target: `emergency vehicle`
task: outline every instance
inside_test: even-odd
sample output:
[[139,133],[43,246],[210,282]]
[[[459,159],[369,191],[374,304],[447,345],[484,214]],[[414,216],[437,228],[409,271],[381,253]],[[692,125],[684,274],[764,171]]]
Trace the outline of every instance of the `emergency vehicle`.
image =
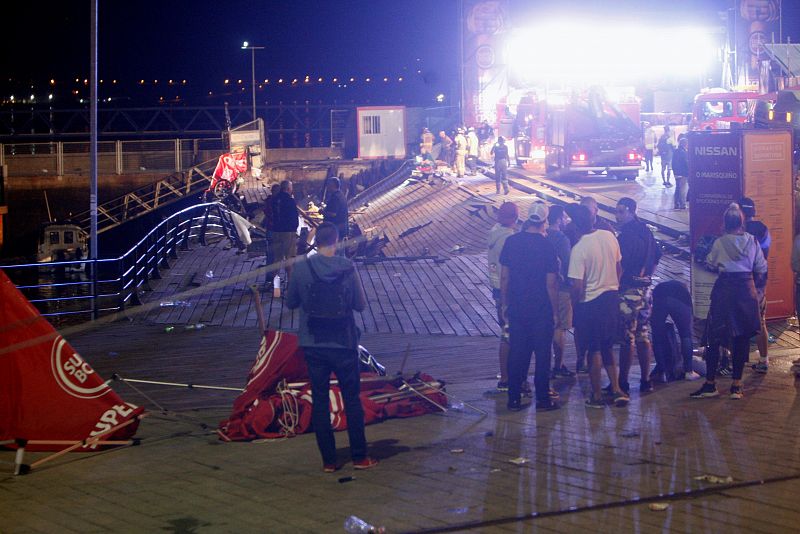
[[756,102],[768,100],[768,96],[752,92],[711,92],[699,94],[695,97],[689,129],[693,131],[700,130],[723,130],[730,129],[733,122],[742,125],[748,121],[748,117],[752,112]]
[[520,100],[516,113],[514,133],[517,162],[523,166],[541,167],[547,176],[559,178],[604,175],[621,179],[635,179],[641,167],[643,151],[638,102],[626,102],[626,110],[606,98],[603,89],[595,87],[584,92],[559,93],[550,91],[545,98],[539,98],[532,93]]

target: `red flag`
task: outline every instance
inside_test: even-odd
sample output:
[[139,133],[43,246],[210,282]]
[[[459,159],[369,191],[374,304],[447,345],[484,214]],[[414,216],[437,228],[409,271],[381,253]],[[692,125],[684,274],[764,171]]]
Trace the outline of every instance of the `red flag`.
[[[80,441],[103,433],[130,420],[134,422],[109,435],[102,435],[103,440],[126,440],[135,433],[142,409],[123,401],[94,370],[51,325],[0,270],[0,348],[0,441],[18,439],[43,441],[66,440]],[[65,446],[30,446],[39,450],[54,450]],[[95,447],[86,447],[78,450],[89,450]]]

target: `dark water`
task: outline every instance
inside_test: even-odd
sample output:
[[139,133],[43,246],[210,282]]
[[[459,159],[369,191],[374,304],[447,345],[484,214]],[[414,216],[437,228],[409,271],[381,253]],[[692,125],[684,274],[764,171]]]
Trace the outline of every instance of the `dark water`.
[[[36,254],[38,231],[41,224],[48,221],[48,212],[43,189],[12,189],[7,191],[8,213],[4,218],[5,232],[5,242],[0,259],[33,259]],[[64,220],[89,210],[89,191],[88,187],[60,187],[47,190],[51,216],[55,220]],[[120,250],[120,246],[134,242],[146,232],[134,227],[139,225],[128,224],[124,233],[111,231],[103,233],[99,238],[100,257],[115,256]],[[98,188],[98,197],[101,204],[130,192],[133,189],[129,183],[120,185],[104,184]]]

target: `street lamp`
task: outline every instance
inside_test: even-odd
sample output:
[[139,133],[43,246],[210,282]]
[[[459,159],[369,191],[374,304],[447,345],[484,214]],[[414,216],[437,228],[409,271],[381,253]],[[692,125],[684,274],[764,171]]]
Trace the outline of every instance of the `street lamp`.
[[256,121],[256,96],[255,73],[255,51],[265,49],[261,46],[255,46],[249,45],[248,41],[244,41],[241,48],[245,50],[251,50],[252,66],[252,104],[253,120]]

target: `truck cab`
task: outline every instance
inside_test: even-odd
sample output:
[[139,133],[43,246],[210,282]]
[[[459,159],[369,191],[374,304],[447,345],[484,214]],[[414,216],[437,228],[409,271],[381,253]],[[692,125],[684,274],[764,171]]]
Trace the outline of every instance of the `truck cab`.
[[689,129],[693,131],[702,130],[725,130],[730,129],[732,123],[744,124],[748,121],[748,117],[757,101],[765,100],[765,95],[752,92],[721,92],[719,93],[706,93],[700,94],[695,97],[692,113],[692,118]]

